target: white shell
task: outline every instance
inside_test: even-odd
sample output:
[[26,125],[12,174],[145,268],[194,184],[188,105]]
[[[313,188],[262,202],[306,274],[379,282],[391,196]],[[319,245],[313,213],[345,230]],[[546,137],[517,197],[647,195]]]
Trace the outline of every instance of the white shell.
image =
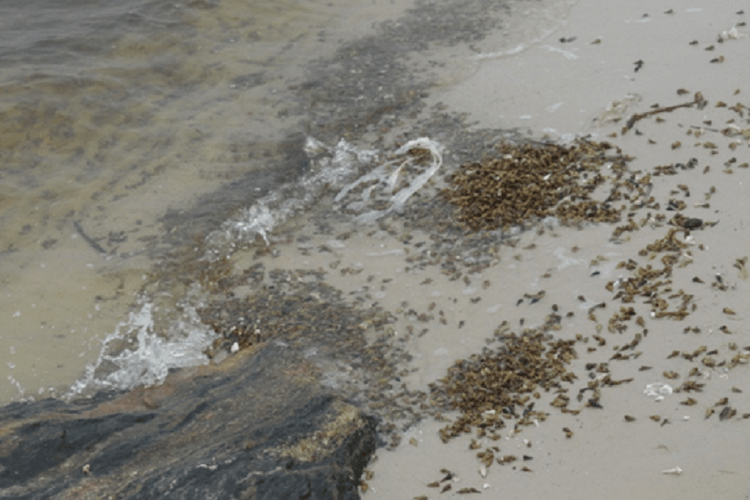
[[652,383],[647,385],[643,392],[647,397],[652,397],[656,401],[661,401],[667,396],[673,394],[673,389],[670,385],[663,383]]
[[681,475],[683,470],[679,467],[675,467],[673,468],[662,471],[662,474],[669,475]]

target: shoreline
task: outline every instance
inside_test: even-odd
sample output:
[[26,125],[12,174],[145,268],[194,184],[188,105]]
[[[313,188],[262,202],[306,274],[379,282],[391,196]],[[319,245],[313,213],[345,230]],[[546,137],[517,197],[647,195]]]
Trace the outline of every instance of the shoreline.
[[[97,398],[65,404],[51,400],[5,408],[13,420],[26,411],[51,424],[55,432],[30,424],[23,427],[57,439],[60,429],[42,413],[45,408],[88,408],[63,425],[76,425],[95,414],[134,423],[128,433],[154,460],[149,473],[171,492],[171,477],[194,467],[243,478],[236,485],[251,491],[258,472],[246,459],[293,457],[302,468],[315,468],[331,442],[367,427],[367,448],[353,458],[369,457],[376,428],[387,441],[362,476],[362,498],[447,498],[465,494],[643,497],[737,497],[745,492],[747,452],[735,443],[750,421],[750,347],[744,332],[748,240],[743,215],[750,130],[747,113],[748,38],[714,39],[739,14],[723,9],[653,11],[653,4],[632,3],[605,11],[592,0],[580,0],[557,31],[518,54],[497,24],[471,18],[493,34],[469,50],[457,24],[446,29],[449,40],[434,52],[447,59],[430,93],[419,94],[433,75],[419,43],[440,38],[425,18],[422,32],[389,25],[376,38],[356,40],[335,53],[339,67],[327,91],[328,104],[309,112],[310,122],[329,137],[364,115],[368,129],[350,131],[358,145],[382,148],[377,157],[354,166],[361,179],[343,188],[334,182],[309,206],[302,197],[283,200],[298,205],[294,216],[269,233],[269,244],[241,240],[261,218],[238,219],[236,239],[228,238],[227,255],[204,261],[210,242],[196,244],[184,261],[168,263],[153,278],[150,297],[166,312],[178,310],[218,336],[211,366],[172,371],[163,385],[135,389],[96,409]],[[142,460],[124,463],[120,476],[108,469],[118,435],[87,427],[92,444],[26,482],[30,492],[38,479],[55,488],[57,473],[73,486],[86,485],[112,491],[144,481]],[[480,202],[488,207],[507,198],[510,188],[516,205],[537,208],[538,194],[565,192],[560,203],[593,202],[570,211],[573,221],[540,211],[519,231],[488,227],[473,233],[466,226],[489,211],[458,220],[461,210]],[[381,71],[384,60],[400,64],[413,56],[414,68],[399,67],[400,81],[392,82],[403,117],[386,114],[375,100],[337,115],[346,95],[362,78],[365,94],[394,77]],[[204,444],[174,433],[174,446],[153,445],[140,419],[161,407],[168,421],[185,419]],[[246,431],[286,401],[302,428],[289,434],[286,420],[257,433],[279,439],[266,449]],[[527,140],[584,148],[589,154],[552,159],[568,168],[550,170],[521,144]],[[308,423],[304,400],[313,397],[335,405],[329,423]],[[338,156],[332,143],[322,157],[308,156],[311,170],[332,165]],[[446,151],[399,147],[421,136],[444,144]],[[402,58],[387,59],[389,34],[402,34]],[[670,385],[661,402],[643,393],[654,383]],[[603,153],[581,146],[574,136],[612,145]],[[226,442],[213,438],[223,419],[233,422]],[[360,465],[343,469],[351,497]],[[191,492],[193,479],[210,489],[213,483],[191,474],[182,491]],[[246,360],[245,380],[225,374]],[[369,225],[356,222],[380,211],[388,214]],[[620,214],[618,223],[602,223],[608,209]],[[282,483],[295,473],[274,464]],[[463,184],[471,188],[454,197],[444,193]],[[164,461],[166,449],[185,463]],[[313,73],[330,75],[325,60]],[[193,397],[204,388],[214,402]],[[179,297],[195,297],[188,307],[180,306]],[[179,385],[189,388],[186,397],[172,391]],[[13,443],[24,443],[22,434],[8,434]],[[211,447],[233,443],[216,456]],[[421,71],[428,75],[423,82],[409,79]],[[464,428],[447,428],[462,416]],[[469,169],[482,173],[468,184]],[[304,164],[300,145],[292,155]],[[419,187],[404,206],[403,195]],[[510,149],[495,148],[505,138]],[[452,403],[465,412],[447,411]]]

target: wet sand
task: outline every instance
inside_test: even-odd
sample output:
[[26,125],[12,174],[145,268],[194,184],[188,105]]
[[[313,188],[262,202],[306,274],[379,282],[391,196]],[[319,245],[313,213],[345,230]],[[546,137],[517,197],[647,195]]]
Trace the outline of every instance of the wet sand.
[[[492,497],[555,495],[559,497],[739,498],[747,494],[747,450],[740,444],[750,417],[749,383],[743,301],[748,285],[740,263],[748,249],[742,208],[747,192],[748,157],[747,116],[748,38],[735,38],[729,30],[744,19],[739,2],[717,9],[706,4],[667,12],[671,6],[633,3],[611,7],[584,0],[571,9],[564,26],[539,43],[516,54],[483,54],[478,69],[464,81],[430,97],[451,111],[466,113],[477,129],[519,127],[533,138],[568,139],[570,134],[612,143],[634,158],[629,167],[637,175],[651,174],[653,203],[626,213],[636,226],[613,237],[617,225],[589,224],[577,229],[551,223],[510,237],[497,235],[497,245],[474,246],[460,242],[436,252],[454,262],[485,259],[474,272],[468,264],[461,273],[428,263],[439,226],[388,218],[367,228],[326,230],[297,220],[292,238],[260,257],[254,252],[239,252],[232,258],[237,272],[261,261],[268,268],[320,270],[328,282],[362,307],[380,307],[396,316],[388,330],[394,342],[411,355],[398,380],[410,390],[426,391],[456,361],[480,352],[504,321],[513,332],[541,326],[554,310],[564,317],[555,337],[577,340],[570,370],[579,377],[569,386],[571,414],[549,406],[555,394],[542,394],[536,406],[550,415],[537,425],[502,430],[497,442],[471,433],[443,444],[437,432],[447,424],[429,417],[407,429],[396,451],[380,450],[363,498],[447,498],[472,489]],[[685,247],[675,254],[669,283],[659,289],[673,312],[684,296],[687,314],[683,320],[659,317],[660,308],[639,298],[626,304],[616,296],[622,282],[631,276],[627,262],[661,269],[664,253],[649,246],[668,236],[676,213],[705,222],[701,227],[679,234]],[[573,397],[602,376],[590,367],[605,365],[612,379],[627,382],[602,389],[597,408]],[[514,455],[518,460],[504,465],[494,462],[482,477],[477,452],[494,447],[495,456]],[[631,305],[644,324],[610,331],[614,316]],[[669,384],[675,391],[659,402],[643,393],[649,383]],[[442,176],[458,167],[447,164],[422,195],[428,198],[445,185]],[[630,121],[633,115],[689,102],[694,104]],[[688,381],[702,385],[699,391],[676,390]],[[716,39],[724,29],[729,35],[721,44]],[[480,449],[468,449],[474,437]],[[476,256],[479,247],[492,253]]]
[[[433,301],[445,312],[446,326],[431,320],[427,335],[406,341],[418,368],[408,381],[420,387],[444,375],[453,361],[479,351],[503,319],[515,330],[541,323],[554,303],[564,313],[575,312],[555,335],[571,339],[578,333],[589,342],[575,344],[579,357],[571,365],[580,378],[571,386],[578,389],[590,380],[585,364],[607,362],[613,379],[633,378],[632,382],[602,390],[601,408],[583,408],[579,415],[562,414],[548,405],[549,419],[515,433],[504,428],[501,440],[480,439],[481,449],[469,450],[472,433],[443,444],[437,431],[446,424],[427,419],[406,432],[403,444],[394,451],[381,451],[371,469],[374,475],[363,498],[448,498],[469,487],[491,498],[553,496],[560,498],[744,498],[750,493],[745,465],[750,457],[743,440],[750,422],[750,371],[744,363],[732,368],[682,356],[704,346],[719,360],[747,351],[744,302],[749,286],[735,260],[746,256],[749,240],[744,221],[750,154],[747,135],[727,136],[719,132],[732,124],[747,132],[750,66],[749,38],[735,39],[729,30],[747,18],[742,3],[673,5],[668,2],[598,2],[582,0],[569,11],[565,25],[540,43],[515,55],[486,53],[478,70],[463,82],[430,97],[453,111],[466,112],[477,127],[520,127],[535,137],[566,138],[566,133],[609,141],[635,158],[629,169],[652,174],[653,194],[661,210],[642,210],[633,218],[643,222],[642,228],[611,242],[613,226],[599,225],[582,229],[559,228],[521,234],[514,249],[503,245],[494,264],[466,282],[449,280],[438,272],[407,273],[400,266],[396,251],[409,251],[388,237],[367,261],[391,280],[377,300],[387,302],[394,287],[409,297],[410,306],[421,312]],[[639,252],[666,234],[670,226],[648,218],[662,212],[668,221],[677,212],[668,210],[669,200],[683,200],[687,207],[680,213],[718,224],[689,232],[689,244],[673,271],[671,289],[693,295],[694,310],[683,320],[654,317],[641,299],[632,304],[645,319],[646,334],[632,359],[609,361],[616,350],[633,338],[635,324],[621,334],[607,332],[607,319],[623,305],[604,286],[629,273],[616,265],[629,259],[662,267],[654,252]],[[658,402],[643,393],[648,383],[662,382],[678,389],[696,366],[702,392],[675,393]],[[699,90],[709,102],[704,108],[688,107],[640,119],[623,135],[627,120],[634,114],[692,101]],[[504,465],[494,463],[482,478],[477,452],[497,445],[496,456],[516,455],[519,461]],[[676,168],[675,175],[655,175],[659,166],[686,164],[692,157],[698,161],[693,169]],[[542,290],[547,294],[535,305],[523,297]],[[595,322],[586,317],[591,306],[603,302]],[[595,341],[596,323],[603,324],[604,347]],[[741,114],[727,109],[739,102],[746,106]],[[735,32],[746,35],[750,29],[740,25]],[[716,40],[724,29],[729,32],[722,43]],[[429,286],[419,286],[427,277],[433,280]],[[695,405],[681,404],[694,397]],[[677,379],[664,377],[673,370]]]

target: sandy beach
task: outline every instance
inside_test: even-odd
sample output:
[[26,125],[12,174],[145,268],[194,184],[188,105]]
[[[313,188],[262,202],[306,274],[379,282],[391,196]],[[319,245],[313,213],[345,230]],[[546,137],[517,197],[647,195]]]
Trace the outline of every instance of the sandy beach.
[[[431,97],[451,110],[464,112],[477,127],[518,127],[536,138],[564,139],[589,135],[595,140],[607,140],[634,158],[630,170],[652,174],[652,193],[662,210],[642,210],[634,217],[642,227],[613,242],[612,227],[604,224],[582,229],[559,228],[520,235],[515,248],[503,247],[494,265],[465,282],[451,282],[436,272],[428,289],[419,286],[425,275],[407,277],[391,259],[399,244],[384,237],[379,259],[382,272],[407,291],[412,308],[423,311],[434,300],[445,313],[447,325],[430,325],[429,334],[408,342],[418,368],[412,383],[425,384],[444,375],[453,361],[478,352],[503,319],[516,330],[543,322],[553,304],[574,314],[556,334],[563,338],[584,337],[571,368],[580,378],[570,385],[578,389],[597,376],[585,368],[588,363],[608,363],[612,378],[633,380],[602,391],[601,408],[584,408],[578,415],[562,414],[548,405],[549,419],[516,432],[506,428],[498,441],[478,438],[474,431],[444,444],[437,433],[445,424],[429,419],[408,430],[400,448],[379,453],[364,498],[451,498],[467,492],[493,498],[715,498],[748,498],[748,475],[744,465],[750,458],[744,439],[750,420],[750,370],[743,362],[734,367],[682,355],[702,348],[721,361],[749,351],[745,323],[748,282],[737,261],[746,257],[749,239],[743,215],[748,194],[748,109],[750,54],[742,2],[674,4],[667,2],[599,2],[581,0],[567,13],[565,25],[536,45],[515,53],[483,54],[480,68],[468,79]],[[629,274],[616,264],[630,259],[662,265],[646,247],[666,234],[670,227],[653,219],[660,212],[671,220],[670,200],[685,202],[684,215],[718,224],[689,232],[686,248],[672,274],[670,289],[692,295],[690,315],[681,320],[656,317],[640,299],[631,304],[644,319],[647,332],[631,359],[609,361],[621,345],[632,340],[635,324],[622,334],[608,332],[606,320],[622,306],[606,285]],[[678,389],[697,366],[701,392],[676,391],[659,401],[644,394],[647,384],[660,383]],[[700,91],[708,102],[704,106],[686,107],[637,119],[623,134],[628,119],[634,115],[691,101]],[[483,469],[476,453],[495,447],[495,456],[516,455],[517,461]],[[592,305],[605,303],[595,322],[586,317]],[[524,295],[547,292],[541,302],[531,305]],[[660,166],[677,165],[673,175],[658,175]],[[602,343],[596,343],[597,324],[603,324]],[[694,168],[684,167],[694,157]]]
[[[398,316],[388,331],[410,357],[401,374],[402,389],[430,392],[430,385],[445,377],[453,363],[498,345],[490,340],[499,327],[518,333],[543,326],[552,313],[562,318],[553,337],[572,341],[577,356],[568,366],[576,378],[556,391],[540,392],[535,408],[549,417],[482,436],[475,427],[444,444],[439,433],[458,413],[446,413],[444,422],[428,417],[407,429],[398,448],[380,451],[364,479],[363,498],[448,498],[471,493],[491,498],[553,496],[564,498],[743,498],[750,493],[744,464],[750,457],[742,439],[750,422],[748,343],[744,329],[748,237],[743,216],[748,180],[748,109],[750,54],[740,1],[717,6],[703,2],[677,8],[665,2],[604,3],[582,0],[572,7],[561,28],[524,50],[484,51],[475,57],[477,66],[466,79],[431,95],[432,104],[467,115],[467,122],[479,128],[516,128],[532,139],[566,143],[578,136],[609,143],[633,159],[627,165],[633,177],[651,185],[638,206],[632,205],[619,225],[602,223],[565,228],[552,221],[503,240],[481,267],[470,267],[471,246],[452,248],[449,260],[466,263],[465,273],[423,264],[435,235],[396,218],[342,235],[295,226],[295,244],[279,245],[261,261],[267,267],[325,270],[327,282],[362,306],[379,307]],[[623,298],[624,281],[669,266],[650,298]],[[257,254],[238,252],[233,265],[240,271],[259,261]],[[443,174],[458,166],[447,165],[427,192],[446,186]],[[550,404],[558,394],[569,394],[564,413]],[[680,248],[666,261],[664,247],[669,240]],[[587,403],[586,389],[597,388],[596,401]],[[667,392],[648,396],[649,387]],[[484,466],[476,455],[491,456]]]

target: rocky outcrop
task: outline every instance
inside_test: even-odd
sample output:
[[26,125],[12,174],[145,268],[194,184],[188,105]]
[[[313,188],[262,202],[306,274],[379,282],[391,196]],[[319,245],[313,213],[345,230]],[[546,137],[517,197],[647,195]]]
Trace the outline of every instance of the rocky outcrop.
[[377,446],[375,418],[364,414],[344,397],[324,388],[306,372],[305,359],[294,357],[281,346],[269,345],[245,350],[217,365],[172,372],[164,385],[68,403],[50,399],[32,403],[15,403],[0,409],[0,498],[37,499],[215,499],[357,499],[360,474]]

